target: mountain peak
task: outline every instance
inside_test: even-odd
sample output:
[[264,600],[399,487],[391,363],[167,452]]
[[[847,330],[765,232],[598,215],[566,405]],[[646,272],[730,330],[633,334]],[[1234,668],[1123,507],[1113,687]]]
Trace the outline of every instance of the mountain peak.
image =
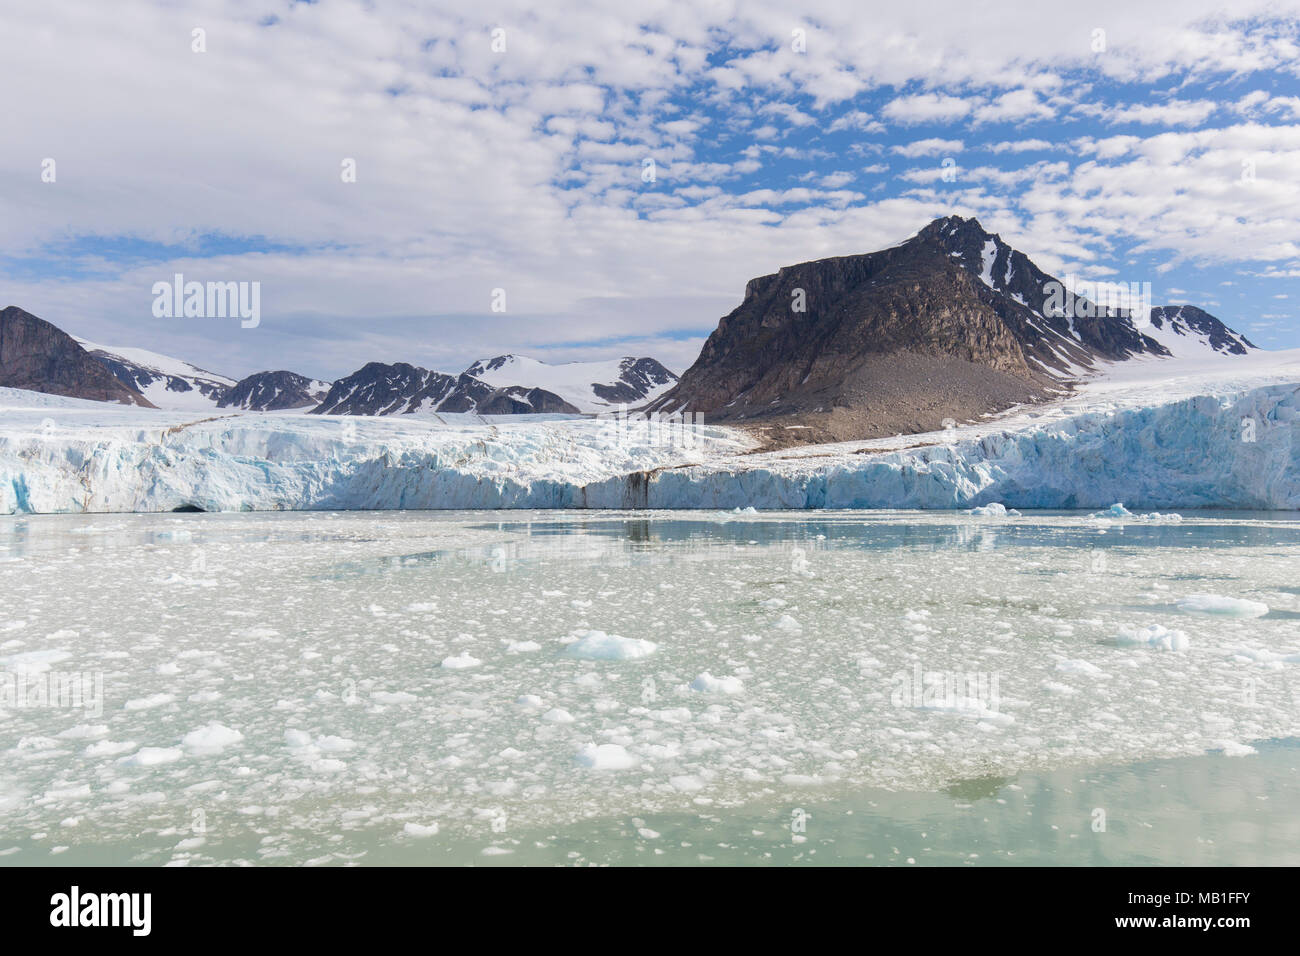
[[1249,346],[1211,317],[1187,311],[1138,315],[1099,305],[1073,292],[972,217],[952,216],[934,219],[907,242],[876,252],[804,262],[749,281],[742,304],[723,318],[680,383],[651,406],[655,411],[697,411],[722,421],[796,419],[808,440],[843,440],[936,429],[944,419],[967,420],[1049,397],[1103,363],[1144,355],[1167,357],[1186,345],[1213,338],[1213,350],[1240,354]]
[[994,235],[986,231],[975,216],[967,218],[955,214],[934,219],[917,234],[920,235],[950,235],[960,233],[974,233],[989,236]]
[[52,324],[16,306],[9,306],[0,312],[0,386],[24,389],[72,397],[137,405],[150,408],[156,407],[136,390],[118,380],[112,373],[93,358],[75,339]]

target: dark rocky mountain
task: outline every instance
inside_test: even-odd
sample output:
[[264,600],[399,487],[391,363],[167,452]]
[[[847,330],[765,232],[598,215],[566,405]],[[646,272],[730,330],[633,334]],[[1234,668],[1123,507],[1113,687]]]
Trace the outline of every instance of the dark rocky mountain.
[[479,402],[475,410],[481,414],[522,414],[535,413],[558,414],[578,414],[580,410],[553,393],[538,387],[529,388],[525,386],[510,386],[494,390],[487,398]]
[[906,245],[920,255],[936,246],[992,292],[995,311],[1014,332],[1029,365],[1054,376],[1075,374],[1072,365],[1090,369],[1097,359],[1122,360],[1138,354],[1168,355],[1160,343],[1137,330],[1127,312],[1074,295],[1056,278],[1042,271],[1023,253],[1011,247],[995,234],[987,233],[974,218],[966,219],[954,216],[933,221]]
[[415,412],[426,404],[433,408],[455,388],[455,379],[451,376],[403,363],[390,364],[371,362],[352,374],[334,382],[326,396],[310,414],[376,415]]
[[721,321],[679,383],[647,407],[660,412],[694,411],[720,422],[783,420],[801,431],[801,440],[845,440],[938,429],[945,419],[967,420],[1058,393],[1101,361],[1119,361],[1138,355],[1169,356],[1170,349],[1122,309],[1105,307],[1073,294],[1024,255],[981,227],[977,221],[954,216],[934,221],[907,242],[879,252],[800,263],[748,282],[743,303]]
[[536,387],[512,386],[497,388],[467,373],[456,377],[403,363],[388,364],[372,362],[353,374],[334,382],[321,404],[310,414],[382,415],[427,412],[476,412],[480,414],[578,413],[578,409],[551,392]]
[[74,338],[53,325],[15,306],[0,311],[0,386],[16,388],[91,400],[115,402],[153,408],[152,404],[136,390],[118,379],[112,372],[83,349]]
[[523,356],[507,354],[474,363],[464,373],[498,388],[518,386],[537,387],[556,395],[582,412],[600,412],[620,405],[639,406],[656,397],[677,380],[677,376],[653,358],[624,357],[616,360],[565,363],[553,365]]
[[663,387],[678,382],[678,377],[655,359],[646,357],[638,358],[627,357],[621,360],[619,377],[613,384],[592,383],[592,390],[598,398],[612,405],[624,404],[633,405],[643,401],[653,393]]
[[552,365],[509,354],[473,365],[464,374],[449,375],[405,363],[371,363],[333,384],[284,370],[258,372],[237,382],[182,360],[136,348],[106,348],[71,336],[14,306],[6,309],[5,385],[177,410],[235,409],[266,412],[310,407],[314,414],[382,415],[427,412],[498,414],[580,414],[620,404],[639,404],[677,380],[675,376],[654,359],[644,358]]
[[1190,305],[1154,307],[1150,314],[1151,324],[1155,329],[1166,333],[1162,338],[1166,345],[1176,348],[1181,339],[1194,346],[1199,342],[1216,352],[1232,355],[1246,355],[1249,349],[1258,348],[1243,336],[1224,325],[1220,320],[1201,309]]
[[134,348],[110,349],[77,338],[78,343],[96,360],[106,367],[121,382],[144,395],[156,406],[162,408],[201,409],[217,407],[227,390],[235,384],[233,379],[200,368],[178,359]]
[[290,371],[281,370],[257,372],[239,381],[222,393],[217,403],[218,408],[237,408],[246,410],[265,411],[284,410],[318,405],[328,393],[332,383],[320,381]]

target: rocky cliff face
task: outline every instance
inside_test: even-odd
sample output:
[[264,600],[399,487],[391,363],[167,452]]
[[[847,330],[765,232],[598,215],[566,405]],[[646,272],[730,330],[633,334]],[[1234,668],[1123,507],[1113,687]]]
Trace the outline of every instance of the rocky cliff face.
[[83,349],[72,337],[55,326],[17,307],[11,306],[0,312],[0,386],[24,389],[77,398],[153,407],[140,393],[119,380],[112,372]]

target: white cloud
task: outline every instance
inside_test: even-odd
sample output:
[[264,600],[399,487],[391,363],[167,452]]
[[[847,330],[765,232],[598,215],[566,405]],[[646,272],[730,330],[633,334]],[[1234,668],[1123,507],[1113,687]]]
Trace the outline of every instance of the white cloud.
[[913,125],[923,123],[950,123],[968,116],[973,111],[972,103],[964,98],[936,93],[927,93],[900,97],[887,103],[882,111],[882,116],[904,125]]
[[1008,92],[974,110],[974,118],[977,123],[1020,121],[1052,119],[1056,112],[1048,105],[1040,100],[1037,94],[1030,90],[1021,89]]
[[964,143],[959,140],[949,140],[938,138],[930,138],[914,141],[908,144],[892,147],[893,152],[908,158],[914,158],[926,156],[937,156],[959,152],[964,149]]
[[1102,120],[1112,125],[1127,124],[1178,126],[1197,126],[1205,122],[1218,108],[1219,104],[1209,100],[1187,101],[1174,100],[1166,103],[1123,105],[1099,110]]
[[988,151],[998,154],[1010,152],[1015,153],[1033,151],[1049,150],[1057,147],[1045,140],[1039,139],[1028,139],[1024,140],[999,142],[984,146]]
[[872,118],[869,113],[859,110],[855,110],[846,113],[836,118],[829,127],[829,132],[837,132],[843,130],[856,130],[869,133],[880,133],[886,130],[884,124]]

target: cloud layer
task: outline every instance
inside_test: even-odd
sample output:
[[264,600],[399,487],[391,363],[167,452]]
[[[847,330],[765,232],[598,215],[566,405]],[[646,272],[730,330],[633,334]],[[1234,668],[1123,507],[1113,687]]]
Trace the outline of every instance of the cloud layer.
[[[1300,84],[1295,3],[1039,3],[1031,15],[958,2],[900,5],[865,16],[851,3],[648,2],[593,11],[572,5],[326,0],[316,3],[17,2],[0,35],[6,147],[0,154],[0,304],[17,303],[93,340],[173,351],[235,375],[274,365],[333,378],[374,357],[456,369],[481,356],[514,349],[554,360],[650,353],[681,369],[719,318],[738,302],[746,280],[794,261],[875,249],[901,240],[938,214],[972,214],[1049,267],[1112,278],[1163,279],[1249,331],[1300,273]],[[207,320],[161,322],[150,314],[150,286],[173,275],[262,282],[264,323],[255,331]],[[1300,344],[1288,320],[1267,319],[1278,344]],[[506,290],[507,313],[489,309],[496,289]]]

